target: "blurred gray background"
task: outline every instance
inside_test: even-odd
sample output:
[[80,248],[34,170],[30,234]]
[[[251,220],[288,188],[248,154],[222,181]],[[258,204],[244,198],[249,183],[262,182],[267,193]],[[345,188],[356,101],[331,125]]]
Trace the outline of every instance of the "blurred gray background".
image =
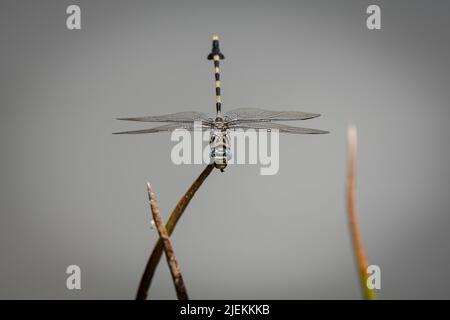
[[[355,123],[359,130],[358,190],[360,217],[370,263],[381,266],[381,298],[449,298],[450,155],[449,58],[450,3],[446,1],[120,1],[0,1],[0,298],[132,299],[158,233],[150,228],[151,217],[144,182],[152,182],[165,220],[203,165],[173,165],[169,158],[173,144],[168,133],[134,136],[113,136],[111,132],[140,128],[139,124],[118,122],[115,117],[153,115],[189,110],[214,113],[214,85],[211,62],[206,60],[213,34],[219,34],[226,59],[222,63],[223,110],[248,106],[322,113],[322,117],[297,124],[332,131],[326,136],[280,135],[280,172],[274,176],[261,176],[257,165],[231,165],[224,174],[214,171],[194,198],[174,233],[173,241],[191,299],[359,299],[361,295],[347,225],[345,203],[346,127]],[[161,260],[148,298],[176,299],[165,259]],[[82,267],[82,291],[67,291],[65,268],[72,263]],[[79,4],[82,11],[82,31],[66,30],[66,7],[70,4]],[[382,8],[382,30],[370,32],[366,27],[366,7],[376,3]]]

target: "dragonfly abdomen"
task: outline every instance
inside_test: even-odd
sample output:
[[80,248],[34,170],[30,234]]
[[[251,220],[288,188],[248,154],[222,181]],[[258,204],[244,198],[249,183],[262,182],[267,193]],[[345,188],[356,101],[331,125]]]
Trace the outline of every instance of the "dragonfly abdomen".
[[210,54],[208,55],[207,59],[209,60],[213,60],[214,64],[215,83],[216,99],[216,115],[219,119],[221,116],[221,93],[220,70],[220,63],[219,61],[224,59],[225,58],[223,54],[221,53],[219,45],[219,37],[215,35],[213,38],[212,50]]

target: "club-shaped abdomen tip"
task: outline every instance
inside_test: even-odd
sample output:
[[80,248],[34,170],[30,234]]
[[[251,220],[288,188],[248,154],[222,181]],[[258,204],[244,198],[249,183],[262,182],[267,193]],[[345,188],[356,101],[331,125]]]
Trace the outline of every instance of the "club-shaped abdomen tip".
[[207,57],[208,61],[209,60],[217,59],[217,55],[219,60],[220,60],[225,58],[223,54],[221,52],[219,46],[219,36],[217,35],[213,35],[212,40],[212,48],[211,52]]

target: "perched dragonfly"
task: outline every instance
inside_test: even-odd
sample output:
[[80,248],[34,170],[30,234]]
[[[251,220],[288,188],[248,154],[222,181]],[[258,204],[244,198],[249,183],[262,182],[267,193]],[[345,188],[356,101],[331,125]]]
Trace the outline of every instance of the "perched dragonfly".
[[[209,143],[211,150],[210,157],[215,166],[223,172],[228,162],[231,158],[230,143],[230,130],[245,129],[268,130],[266,131],[277,130],[280,132],[296,134],[324,134],[329,132],[323,130],[304,128],[280,124],[272,121],[306,120],[320,116],[319,114],[295,111],[275,111],[256,108],[241,108],[232,110],[227,112],[222,115],[221,108],[222,103],[221,98],[221,87],[219,61],[225,58],[220,49],[218,36],[213,36],[212,47],[212,51],[207,57],[208,60],[212,60],[214,64],[216,104],[216,118],[209,117],[206,113],[190,111],[157,116],[150,116],[126,118],[118,118],[118,120],[145,122],[162,122],[166,124],[148,129],[131,131],[118,132],[114,134],[134,134],[153,133],[167,131],[172,131],[180,129],[192,131],[198,128],[210,131],[210,138]],[[194,123],[200,123],[200,126],[194,126]]]

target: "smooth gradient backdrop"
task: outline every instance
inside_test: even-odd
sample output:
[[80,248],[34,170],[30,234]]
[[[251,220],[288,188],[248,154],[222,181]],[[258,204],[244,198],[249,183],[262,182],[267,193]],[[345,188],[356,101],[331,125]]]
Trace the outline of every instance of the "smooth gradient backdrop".
[[[151,181],[165,221],[184,191],[204,167],[200,165],[174,165],[170,160],[171,143],[169,133],[133,136],[114,136],[112,132],[146,127],[139,124],[115,121],[115,117],[153,115],[191,110],[214,114],[213,64],[206,60],[213,34],[219,34],[225,59],[221,64],[224,111],[239,107],[254,107],[322,113],[322,117],[295,124],[331,131],[329,135],[280,135],[280,170],[276,176],[261,176],[257,165],[233,165],[223,173],[214,171],[188,207],[172,238],[191,299],[359,299],[361,295],[347,225],[345,205],[346,128],[350,123],[358,127],[358,200],[362,229],[370,263],[381,266],[381,298],[450,298],[448,270],[450,261],[450,126],[450,69],[450,1],[180,1],[35,1],[1,0],[0,13],[0,298],[132,299],[158,233],[150,228],[151,216],[144,183]],[[165,259],[158,267],[148,298],[176,299]],[[69,31],[66,27],[66,7],[72,3],[81,6],[82,30]],[[66,268],[73,263],[82,267],[81,291],[66,290]],[[366,8],[371,4],[381,5],[382,30],[371,31],[366,28]]]

